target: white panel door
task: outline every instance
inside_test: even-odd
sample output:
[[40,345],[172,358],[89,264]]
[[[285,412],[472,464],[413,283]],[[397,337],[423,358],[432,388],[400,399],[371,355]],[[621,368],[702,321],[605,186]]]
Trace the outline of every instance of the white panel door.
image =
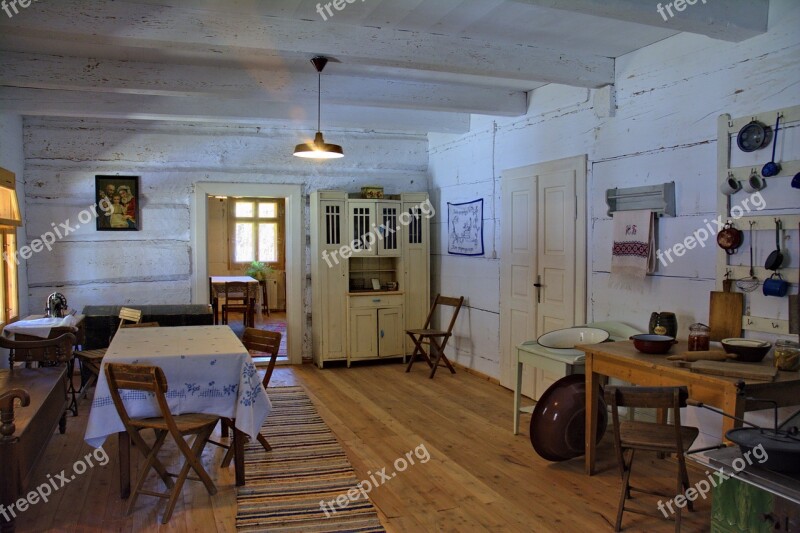
[[[586,296],[586,226],[585,205],[586,156],[580,156],[507,171],[503,173],[502,205],[503,209],[501,275],[501,383],[508,388],[514,388],[515,346],[526,340],[534,340],[544,333],[585,322]],[[550,375],[538,369],[524,369],[522,391],[526,395],[537,399],[550,384],[561,376]]]
[[378,358],[377,330],[378,320],[378,310],[369,308],[365,309],[351,308],[349,317],[350,327],[350,346],[349,359],[372,358]]
[[400,307],[378,309],[378,351],[380,357],[388,357],[404,355],[404,344],[405,330],[403,322],[403,309]]
[[536,307],[534,286],[536,270],[536,218],[534,210],[536,206],[536,177],[528,173],[512,173],[504,173],[502,184],[502,202],[503,210],[501,256],[501,384],[512,389],[514,380],[513,367],[509,362],[515,358],[515,346],[531,338],[536,338]]
[[541,303],[537,317],[537,331],[539,335],[555,330],[575,325],[575,301],[576,221],[577,211],[575,189],[575,172],[571,169],[539,175],[537,190],[537,209],[539,235],[537,249],[537,282],[542,285],[537,296],[537,302]]

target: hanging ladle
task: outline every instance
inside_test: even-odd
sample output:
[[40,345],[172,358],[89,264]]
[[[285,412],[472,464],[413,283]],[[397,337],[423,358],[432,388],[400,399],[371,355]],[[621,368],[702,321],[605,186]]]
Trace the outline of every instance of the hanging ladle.
[[775,131],[773,141],[772,160],[764,165],[761,172],[763,177],[771,177],[775,176],[779,174],[781,170],[781,165],[775,162],[776,149],[778,140],[778,129],[781,116],[779,113],[776,122]]
[[783,255],[780,248],[780,232],[783,224],[779,218],[775,218],[776,232],[776,249],[770,253],[765,263],[765,268],[768,270],[777,271],[781,266],[783,262]]

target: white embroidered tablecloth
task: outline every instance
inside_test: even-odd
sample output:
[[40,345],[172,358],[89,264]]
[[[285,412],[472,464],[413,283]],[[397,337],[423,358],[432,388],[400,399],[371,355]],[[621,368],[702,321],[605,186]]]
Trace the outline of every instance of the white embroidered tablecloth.
[[[228,326],[188,326],[190,327],[124,328],[116,333],[104,357],[85,434],[85,441],[93,447],[100,447],[108,436],[123,431],[124,427],[111,400],[103,366],[109,362],[160,366],[163,370],[168,384],[167,400],[172,414],[193,413],[214,414],[235,419],[236,427],[254,440],[271,409],[271,404],[251,357],[241,342]],[[122,391],[122,397],[130,416],[136,418],[160,416],[155,396],[139,391]]]
[[6,336],[17,333],[45,339],[49,337],[51,329],[57,327],[63,327],[76,326],[80,319],[72,315],[64,317],[44,317],[40,315],[31,315],[25,319],[9,324],[4,327],[3,332]]
[[211,288],[214,297],[225,297],[225,282],[234,282],[247,283],[249,295],[253,299],[258,300],[260,293],[260,285],[257,279],[247,276],[210,276]]

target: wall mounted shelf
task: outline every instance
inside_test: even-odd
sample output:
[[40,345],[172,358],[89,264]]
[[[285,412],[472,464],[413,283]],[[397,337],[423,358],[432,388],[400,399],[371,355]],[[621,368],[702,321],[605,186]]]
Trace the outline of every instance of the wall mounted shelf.
[[669,182],[659,185],[625,188],[606,189],[606,202],[609,208],[608,215],[613,217],[613,213],[620,211],[643,210],[651,210],[659,216],[676,216],[675,197],[675,182]]

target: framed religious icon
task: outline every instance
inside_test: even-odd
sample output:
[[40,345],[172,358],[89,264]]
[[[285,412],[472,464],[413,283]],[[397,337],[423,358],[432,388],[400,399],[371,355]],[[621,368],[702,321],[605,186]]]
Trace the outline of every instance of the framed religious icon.
[[139,176],[121,176],[95,175],[95,183],[97,210],[96,227],[97,231],[138,231],[140,227],[139,200]]

